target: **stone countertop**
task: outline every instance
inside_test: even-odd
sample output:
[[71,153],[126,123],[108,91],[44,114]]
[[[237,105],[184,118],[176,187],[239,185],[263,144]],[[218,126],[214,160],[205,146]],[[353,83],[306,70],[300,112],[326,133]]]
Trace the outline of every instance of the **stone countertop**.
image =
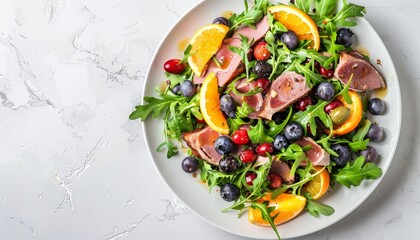
[[[88,239],[108,240],[123,239],[200,239],[205,240],[222,239],[237,240],[244,239],[215,228],[196,216],[173,196],[158,176],[146,149],[140,121],[129,121],[127,117],[142,96],[142,88],[149,62],[160,41],[176,20],[199,1],[197,0],[164,0],[158,1],[132,0],[0,0],[0,227],[1,239],[9,240],[28,239],[57,239],[61,240]],[[420,91],[420,79],[415,71],[420,67],[420,30],[420,2],[416,0],[352,1],[365,5],[368,11],[366,18],[377,31],[390,52],[397,70],[401,87],[403,104],[402,130],[398,148],[389,170],[380,185],[366,201],[350,215],[330,227],[301,239],[305,240],[376,239],[417,239],[420,235],[420,162],[416,160],[420,154],[420,111],[417,98]]]

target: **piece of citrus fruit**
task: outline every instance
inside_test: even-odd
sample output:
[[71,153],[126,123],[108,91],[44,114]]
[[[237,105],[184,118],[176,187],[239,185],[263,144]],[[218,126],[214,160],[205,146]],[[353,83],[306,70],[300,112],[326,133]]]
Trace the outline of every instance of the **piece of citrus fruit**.
[[293,6],[283,5],[277,5],[269,8],[268,10],[274,17],[277,21],[281,23],[289,30],[293,31],[297,36],[299,40],[311,40],[311,48],[318,50],[320,45],[320,39],[318,30],[317,26],[310,16],[301,10]]
[[314,179],[309,182],[303,187],[303,191],[306,192],[310,193],[310,194],[314,200],[316,200],[323,196],[327,191],[329,187],[330,181],[330,175],[327,169],[320,166],[314,166],[315,171],[322,171],[317,175],[316,175]]
[[215,74],[212,72],[208,74],[203,83],[200,92],[200,107],[203,118],[210,128],[222,134],[229,134],[229,127],[225,118],[220,108],[220,104],[218,88],[218,80]]
[[[256,201],[261,202],[269,201],[268,206],[275,206],[275,209],[271,212],[271,216],[279,215],[274,219],[274,224],[277,225],[284,223],[294,218],[302,212],[305,207],[306,203],[306,198],[302,196],[285,193],[282,193],[274,199],[271,199],[271,192],[262,198]],[[249,208],[248,213],[248,219],[251,223],[262,226],[270,226],[269,222],[265,221],[262,216],[261,211],[258,209]]]
[[[342,102],[344,107],[345,107],[351,110],[350,115],[345,122],[339,125],[335,126],[334,127],[332,134],[336,136],[344,135],[354,130],[359,124],[362,119],[363,113],[363,105],[361,99],[361,98],[358,93],[350,90],[349,89],[348,93],[352,101],[351,105],[345,101],[343,96],[341,95],[337,96],[336,99]],[[325,131],[329,134],[329,129]]]
[[209,24],[201,28],[194,34],[189,43],[192,47],[188,58],[188,62],[191,68],[196,75],[201,76],[207,66],[208,62],[221,46],[224,39],[230,28],[221,24]]

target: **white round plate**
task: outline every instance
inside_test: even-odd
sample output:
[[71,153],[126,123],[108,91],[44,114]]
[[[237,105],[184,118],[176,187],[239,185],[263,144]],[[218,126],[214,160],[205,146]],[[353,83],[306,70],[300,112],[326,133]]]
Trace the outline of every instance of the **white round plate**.
[[[386,139],[378,144],[373,144],[377,149],[381,157],[377,164],[384,170],[381,179],[364,181],[359,187],[348,189],[342,186],[337,186],[335,190],[322,198],[321,202],[330,205],[336,210],[332,216],[322,216],[316,219],[307,213],[302,214],[288,223],[278,226],[280,236],[284,239],[307,235],[328,227],[346,216],[359,206],[371,193],[377,186],[386,172],[393,158],[399,137],[401,121],[401,102],[400,89],[396,72],[389,54],[380,38],[368,22],[364,18],[359,18],[357,26],[353,28],[356,37],[354,47],[366,50],[372,62],[386,79],[388,90],[385,96],[381,96],[387,104],[387,111],[385,115],[372,118],[374,122],[378,122],[385,130]],[[155,151],[159,144],[163,142],[163,119],[148,119],[144,124],[144,132],[148,150],[157,170],[166,184],[181,201],[196,214],[211,224],[230,233],[251,238],[264,239],[276,239],[275,232],[269,227],[259,227],[248,222],[246,214],[238,219],[236,212],[223,213],[220,211],[232,204],[222,200],[217,189],[210,193],[206,187],[199,180],[199,175],[195,179],[189,174],[184,173],[181,168],[180,163],[184,156],[183,152],[170,159],[166,159],[166,151],[159,152]],[[163,69],[164,62],[169,59],[182,57],[182,53],[178,48],[178,44],[187,38],[192,36],[194,32],[202,26],[209,23],[224,12],[229,10],[239,13],[244,9],[242,0],[213,0],[201,2],[180,19],[164,38],[151,63],[145,83],[143,96],[156,96],[155,86],[165,80]],[[376,59],[380,60],[381,64],[377,64]]]

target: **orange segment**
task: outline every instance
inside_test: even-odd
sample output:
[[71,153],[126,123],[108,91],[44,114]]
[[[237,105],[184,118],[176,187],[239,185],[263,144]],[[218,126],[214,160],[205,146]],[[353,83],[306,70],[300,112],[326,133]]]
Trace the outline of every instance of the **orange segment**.
[[196,75],[201,76],[207,66],[208,62],[221,46],[224,39],[230,28],[221,24],[209,24],[199,29],[193,36],[190,41],[191,46],[192,46],[190,54],[188,58],[188,62],[191,68]]
[[203,83],[200,92],[200,109],[204,119],[208,126],[214,130],[222,134],[229,134],[229,127],[225,118],[220,108],[220,103],[218,89],[218,80],[214,73],[212,72],[208,74]]
[[[256,201],[261,203],[265,201],[269,201],[269,206],[275,206],[275,209],[271,212],[271,216],[275,216],[278,212],[279,214],[274,220],[274,224],[277,225],[284,223],[296,217],[305,208],[306,202],[306,198],[302,196],[285,193],[280,194],[277,198],[271,200],[271,192],[262,198]],[[270,226],[270,224],[266,221],[263,218],[260,210],[250,208],[248,211],[248,219],[251,223],[262,226]]]
[[310,194],[314,200],[318,199],[326,193],[329,187],[330,180],[330,176],[328,170],[325,168],[319,166],[315,166],[314,168],[317,172],[322,171],[317,175],[316,175],[314,179],[309,182],[303,187],[303,191],[310,193]]
[[277,5],[268,9],[269,12],[273,14],[274,18],[279,22],[283,24],[288,30],[295,32],[299,40],[312,40],[311,44],[311,48],[318,50],[320,45],[320,39],[318,29],[314,21],[306,13],[299,9],[295,7],[286,5]]
[[350,97],[353,103],[349,104],[348,104],[341,95],[336,98],[337,99],[342,102],[344,106],[351,110],[351,112],[349,118],[343,124],[336,126],[335,127],[333,131],[333,135],[343,135],[348,133],[354,130],[359,124],[362,118],[363,112],[363,107],[362,103],[361,98],[358,93],[357,93],[353,91],[348,91]]

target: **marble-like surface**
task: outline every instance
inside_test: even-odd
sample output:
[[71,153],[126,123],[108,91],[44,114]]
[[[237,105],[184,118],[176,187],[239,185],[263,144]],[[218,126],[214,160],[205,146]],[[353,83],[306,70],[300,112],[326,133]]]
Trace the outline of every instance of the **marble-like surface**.
[[[127,117],[142,96],[141,92],[149,62],[161,39],[178,18],[200,0],[163,0],[157,1],[133,0],[0,0],[0,239],[58,239],[62,240],[85,239],[111,240],[120,239],[244,239],[215,228],[193,214],[171,194],[158,176],[146,151],[140,122],[129,121]],[[420,30],[420,2],[416,0],[362,1],[353,1],[368,7],[367,19],[381,36],[393,59],[399,76],[403,99],[402,131],[398,149],[388,172],[376,190],[357,210],[341,221],[326,229],[300,239],[418,239],[420,235],[420,164],[417,159],[420,154],[420,110],[417,103],[420,90],[420,78],[417,73],[420,61]]]

